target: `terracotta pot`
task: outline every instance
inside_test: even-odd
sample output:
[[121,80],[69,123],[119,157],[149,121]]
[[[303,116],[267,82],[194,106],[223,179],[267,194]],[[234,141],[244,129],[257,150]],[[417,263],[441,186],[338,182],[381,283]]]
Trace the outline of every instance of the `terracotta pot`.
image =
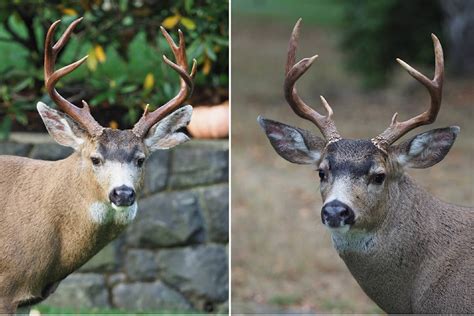
[[194,107],[191,121],[187,128],[189,132],[194,138],[205,139],[227,138],[229,134],[229,105],[227,101],[225,103],[213,106],[200,106]]

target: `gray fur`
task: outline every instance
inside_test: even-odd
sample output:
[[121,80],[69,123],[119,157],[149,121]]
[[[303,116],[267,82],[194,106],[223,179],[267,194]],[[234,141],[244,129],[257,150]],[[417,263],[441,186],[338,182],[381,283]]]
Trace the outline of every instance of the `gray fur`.
[[[389,313],[474,313],[474,209],[446,203],[431,195],[419,186],[404,173],[404,167],[427,168],[441,161],[449,151],[459,132],[459,127],[437,129],[420,134],[399,145],[393,145],[387,153],[380,151],[370,140],[354,140],[342,139],[326,146],[318,145],[319,156],[316,160],[305,140],[318,137],[305,134],[300,138],[291,136],[299,129],[277,122],[265,120],[263,126],[267,136],[278,154],[291,162],[312,161],[326,175],[320,187],[324,205],[335,198],[342,199],[355,212],[355,224],[331,230],[334,246],[361,287],[383,310]],[[373,181],[374,174],[386,174],[384,182],[378,184]],[[305,148],[309,150],[295,152],[287,148]],[[280,134],[275,137],[275,129]]]

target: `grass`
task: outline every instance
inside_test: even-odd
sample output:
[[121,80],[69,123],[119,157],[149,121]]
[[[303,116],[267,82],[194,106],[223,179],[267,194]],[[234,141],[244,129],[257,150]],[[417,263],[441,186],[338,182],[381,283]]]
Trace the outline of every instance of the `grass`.
[[354,308],[353,304],[351,302],[342,300],[342,299],[333,300],[331,299],[327,299],[329,300],[325,300],[321,303],[321,307],[325,310],[329,311],[332,313],[342,313],[345,311],[349,310],[353,310]]
[[302,300],[302,297],[295,295],[277,295],[275,296],[274,296],[269,299],[269,303],[283,307],[299,304]]
[[124,310],[117,309],[89,308],[82,308],[78,309],[70,308],[63,308],[53,307],[46,305],[41,304],[36,306],[31,310],[37,310],[41,314],[67,315],[75,314],[108,315],[124,314],[132,316],[135,315],[145,316],[150,315],[159,315],[163,314],[170,315],[195,315],[199,313],[194,312],[188,312],[168,310],[153,311],[141,312],[132,312]]

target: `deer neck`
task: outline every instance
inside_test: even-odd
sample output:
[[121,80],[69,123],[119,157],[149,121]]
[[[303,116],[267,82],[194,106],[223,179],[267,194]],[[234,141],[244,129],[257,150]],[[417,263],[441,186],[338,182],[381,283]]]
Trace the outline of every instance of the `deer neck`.
[[375,231],[349,231],[346,235],[338,234],[332,234],[333,244],[355,278],[367,294],[382,308],[394,312],[406,313],[411,311],[411,294],[414,289],[416,281],[415,277],[423,265],[425,255],[430,253],[429,245],[431,237],[436,233],[432,228],[437,226],[426,224],[426,218],[437,218],[433,213],[439,212],[441,202],[420,187],[407,175],[403,175],[397,187],[392,188],[389,194],[386,216]]
[[[78,268],[118,235],[126,226],[128,222],[119,220],[113,215],[117,213],[106,201],[102,201],[99,195],[100,189],[97,184],[92,181],[93,177],[86,172],[79,154],[75,153],[66,159],[55,163],[55,170],[61,170],[61,172],[52,172],[56,181],[50,181],[53,185],[49,189],[52,194],[51,201],[55,201],[54,205],[49,205],[48,210],[56,228],[61,245],[61,256],[58,263],[68,274]],[[67,175],[61,173],[67,169]]]

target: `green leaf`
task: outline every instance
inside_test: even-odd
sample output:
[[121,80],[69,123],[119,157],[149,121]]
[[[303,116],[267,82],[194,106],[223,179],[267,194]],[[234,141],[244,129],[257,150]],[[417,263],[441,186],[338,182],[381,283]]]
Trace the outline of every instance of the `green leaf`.
[[217,57],[215,53],[212,48],[213,47],[211,47],[207,45],[206,44],[205,49],[206,54],[212,61],[216,61]]
[[21,81],[12,88],[12,91],[16,93],[17,92],[21,91],[26,88],[32,86],[33,82],[33,78],[29,77],[28,77]]
[[184,17],[182,17],[180,21],[181,24],[187,28],[187,29],[192,31],[192,30],[196,29],[196,23],[192,20],[188,18]]
[[194,4],[194,0],[185,0],[184,3],[185,10],[187,13],[191,12],[192,9]]
[[224,37],[214,36],[208,36],[208,38],[209,38],[215,43],[222,46],[228,46],[229,44],[228,39]]
[[191,43],[187,49],[187,55],[191,58],[198,58],[202,56],[204,51],[204,45],[203,43],[199,38]]
[[137,86],[135,85],[127,85],[120,89],[120,92],[124,94],[131,93],[137,90]]
[[120,0],[119,3],[119,5],[120,11],[125,12],[127,10],[128,6],[128,0]]
[[127,16],[122,20],[122,24],[125,26],[131,26],[133,23],[134,22],[133,17],[129,16]]

